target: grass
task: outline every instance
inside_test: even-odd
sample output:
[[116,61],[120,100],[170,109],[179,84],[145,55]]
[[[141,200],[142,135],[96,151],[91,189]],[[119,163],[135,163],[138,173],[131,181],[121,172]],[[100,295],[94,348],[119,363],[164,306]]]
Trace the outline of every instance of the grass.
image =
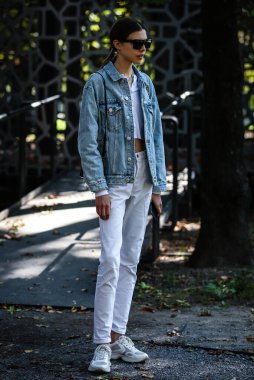
[[163,232],[161,238],[161,254],[155,263],[140,267],[138,273],[138,278],[133,301],[151,310],[168,308],[177,309],[191,306],[195,304],[204,305],[217,305],[221,307],[226,307],[230,305],[254,305],[254,268],[250,267],[236,267],[196,269],[187,268],[184,264],[194,248],[199,226],[199,222],[191,223],[191,227],[189,221],[184,221],[179,224],[177,228],[169,240],[167,232]]

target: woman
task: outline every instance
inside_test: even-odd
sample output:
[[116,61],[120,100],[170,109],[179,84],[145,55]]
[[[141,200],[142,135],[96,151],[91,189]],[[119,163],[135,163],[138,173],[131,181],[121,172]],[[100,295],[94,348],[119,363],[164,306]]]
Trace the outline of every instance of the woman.
[[146,28],[135,20],[124,18],[115,22],[110,33],[111,52],[98,72],[91,75],[84,88],[80,116],[78,144],[85,180],[91,191],[95,192],[96,202],[96,210],[99,216],[100,227],[101,253],[97,279],[94,307],[94,343],[98,345],[89,367],[89,371],[110,372],[110,359],[121,359],[128,362],[141,362],[148,358],[147,354],[136,349],[131,339],[125,336],[127,322],[136,280],[136,272],[147,221],[148,210],[151,199],[159,215],[162,207],[160,192],[166,190],[166,180],[163,141],[160,113],[154,87],[150,78],[136,68],[134,64],[141,64],[152,41],[148,38]]

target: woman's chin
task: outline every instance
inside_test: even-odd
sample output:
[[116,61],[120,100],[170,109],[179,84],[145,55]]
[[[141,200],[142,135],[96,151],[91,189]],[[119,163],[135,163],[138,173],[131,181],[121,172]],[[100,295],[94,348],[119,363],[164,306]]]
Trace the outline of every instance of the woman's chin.
[[142,64],[144,61],[144,57],[139,57],[135,59],[134,63],[137,64]]

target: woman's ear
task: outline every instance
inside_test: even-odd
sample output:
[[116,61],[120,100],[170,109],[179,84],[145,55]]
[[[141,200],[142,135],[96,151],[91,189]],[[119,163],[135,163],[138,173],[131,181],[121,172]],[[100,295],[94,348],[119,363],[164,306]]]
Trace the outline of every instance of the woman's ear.
[[113,45],[117,51],[119,50],[121,46],[121,42],[118,40],[114,40],[112,41]]

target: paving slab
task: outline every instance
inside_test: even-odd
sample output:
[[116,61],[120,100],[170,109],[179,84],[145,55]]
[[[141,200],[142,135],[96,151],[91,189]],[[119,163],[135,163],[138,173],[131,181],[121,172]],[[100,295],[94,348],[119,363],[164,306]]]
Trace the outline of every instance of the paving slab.
[[[185,347],[190,347],[237,352],[242,352],[254,355],[254,310],[245,306],[234,306],[224,309],[213,306],[209,307],[209,309],[205,309],[201,306],[194,306],[188,309],[175,311],[166,310],[158,311],[154,313],[146,313],[136,310],[132,315],[131,324],[137,327],[132,329],[132,333],[135,340],[146,340],[157,345],[172,345],[176,344]],[[156,325],[155,329],[150,327]]]
[[18,304],[66,306],[70,307],[74,305],[93,307],[93,300],[98,260],[100,251],[98,219],[94,206],[94,195],[89,191],[85,191],[84,185],[77,172],[68,172],[66,175],[50,183],[48,187],[41,194],[16,210],[13,215],[0,222],[0,303]]

